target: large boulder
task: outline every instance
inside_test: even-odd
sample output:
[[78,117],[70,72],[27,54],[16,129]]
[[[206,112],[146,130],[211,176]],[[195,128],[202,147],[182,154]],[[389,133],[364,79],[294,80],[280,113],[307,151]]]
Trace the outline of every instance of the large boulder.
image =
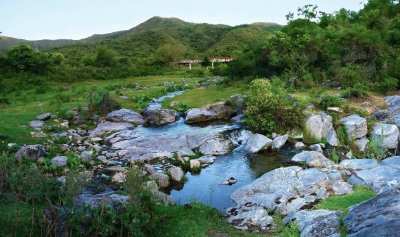
[[381,165],[374,168],[370,169],[357,170],[353,171],[351,175],[348,179],[348,182],[353,185],[362,185],[367,186],[379,193],[389,189],[395,186],[400,184],[400,170],[396,168],[386,165]]
[[194,123],[207,122],[217,120],[227,120],[231,118],[235,113],[235,109],[230,106],[228,106],[223,103],[219,103],[203,108],[198,108],[190,109],[187,113],[187,115],[185,119],[185,123],[191,124]]
[[24,146],[19,149],[15,155],[16,159],[20,161],[24,159],[27,159],[31,161],[35,161],[39,159],[38,158],[45,156],[46,153],[45,148],[43,145],[38,144],[36,145],[30,145]]
[[141,113],[144,119],[146,125],[154,126],[166,125],[164,124],[172,123],[176,121],[178,117],[177,112],[174,110],[165,109],[157,108],[148,108],[144,110]]
[[244,111],[243,110],[245,106],[245,100],[242,95],[238,94],[237,94],[229,97],[225,103],[225,105],[231,107],[236,113],[240,113]]
[[348,233],[348,237],[364,237],[387,236],[400,236],[400,185],[390,189],[363,203],[355,205],[349,208],[349,214],[344,217],[343,221]]
[[297,211],[320,200],[332,195],[341,195],[353,192],[351,185],[343,181],[337,170],[320,170],[312,168],[304,170],[300,167],[294,166],[289,167],[279,168],[271,171],[265,174],[251,183],[240,188],[231,194],[231,198],[238,204],[234,210],[247,210],[252,207],[257,207],[266,209],[269,213],[276,212],[286,215]]
[[51,113],[47,113],[39,115],[35,118],[38,120],[44,121],[50,119],[51,117]]
[[235,228],[243,230],[254,229],[255,226],[259,229],[264,230],[264,231],[269,229],[273,224],[273,219],[272,217],[268,215],[268,213],[265,209],[261,208],[255,208],[257,209],[249,210],[243,210],[239,212],[238,212],[234,210],[229,210],[228,213],[230,215],[228,219],[227,218],[228,223],[229,223],[235,226]]
[[297,162],[305,163],[306,164],[310,167],[328,167],[334,165],[335,163],[327,158],[321,153],[316,151],[304,151],[296,155],[292,158],[292,161]]
[[392,168],[399,169],[400,171],[400,156],[392,156],[387,158],[382,161],[381,160],[381,165],[388,166]]
[[205,155],[223,155],[228,153],[232,150],[233,146],[232,142],[228,139],[224,139],[223,135],[219,135],[206,140],[199,148],[199,152]]
[[284,218],[283,223],[288,224],[293,221],[297,224],[298,229],[300,230],[302,237],[313,237],[340,236],[339,232],[340,224],[340,217],[342,213],[340,211],[318,210],[303,210],[294,213]]
[[307,130],[313,138],[318,139],[316,140],[326,139],[329,144],[333,146],[337,146],[339,143],[336,132],[334,129],[331,116],[326,114],[327,113],[320,112],[322,113],[316,115],[312,115],[307,119],[306,124],[306,128]]
[[287,141],[289,137],[286,133],[285,135],[279,136],[273,139],[272,144],[272,149],[276,150],[281,148]]
[[106,116],[106,119],[113,122],[126,122],[140,125],[144,124],[144,120],[142,116],[138,113],[128,109],[119,109],[121,110],[117,110],[110,113]]
[[58,167],[63,167],[67,165],[68,158],[65,156],[57,156],[53,158],[52,157],[51,162],[52,164]]
[[169,168],[168,171],[169,175],[170,175],[172,180],[176,182],[181,182],[184,176],[184,174],[181,168],[179,167],[174,167],[176,166]]
[[256,153],[262,150],[268,149],[272,144],[272,140],[265,136],[261,134],[250,134],[250,135],[244,148],[245,150],[246,151],[250,153]]
[[367,135],[368,131],[367,124],[367,120],[355,114],[356,115],[352,115],[342,118],[341,121],[346,130],[348,137],[349,140],[353,140],[355,139],[362,138]]
[[362,170],[375,168],[379,166],[378,162],[374,159],[346,159],[348,160],[344,160],[339,163],[339,167],[342,169],[355,170]]
[[388,149],[395,149],[398,147],[399,139],[399,129],[396,125],[380,123],[376,123],[371,133],[372,138],[383,148]]
[[98,124],[96,128],[92,131],[91,132],[89,136],[92,138],[96,137],[100,137],[116,132],[120,131],[125,130],[133,129],[135,126],[130,123],[124,123],[108,122],[109,121]]

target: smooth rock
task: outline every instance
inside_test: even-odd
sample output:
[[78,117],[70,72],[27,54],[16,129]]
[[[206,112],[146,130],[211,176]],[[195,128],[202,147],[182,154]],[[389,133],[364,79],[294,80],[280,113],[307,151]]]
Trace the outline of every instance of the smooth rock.
[[133,129],[134,127],[132,124],[128,123],[124,123],[108,122],[109,121],[98,124],[96,128],[91,132],[89,136],[92,138],[97,137],[101,137],[105,135],[107,135],[111,133],[120,131],[125,130]]
[[310,133],[312,137],[318,140],[325,139],[329,142],[329,144],[333,146],[337,146],[339,142],[338,141],[336,133],[334,129],[331,116],[326,114],[322,112],[316,115],[312,115],[307,119],[306,124],[306,130]]
[[396,149],[398,148],[399,140],[399,129],[396,125],[380,123],[376,123],[371,133],[372,139],[374,139],[382,148],[389,149]]
[[168,171],[169,175],[170,175],[172,180],[176,182],[181,182],[184,176],[184,174],[181,168],[179,167],[174,167],[176,166],[169,168]]
[[68,157],[64,156],[57,156],[53,158],[52,157],[51,162],[52,164],[59,167],[63,167],[67,165]]
[[143,117],[146,125],[153,126],[157,126],[164,125],[170,123],[172,123],[176,121],[178,117],[177,112],[174,110],[165,109],[157,108],[147,108],[140,113]]
[[19,149],[15,155],[15,158],[19,161],[24,160],[22,159],[27,159],[31,161],[36,161],[37,159],[46,155],[45,147],[42,145],[39,144],[35,145],[30,145],[24,146]]
[[137,125],[141,125],[144,124],[144,120],[142,116],[138,113],[128,109],[119,109],[121,110],[117,110],[110,113],[106,116],[106,119],[113,122],[125,122],[132,123]]
[[148,174],[153,175],[156,173],[155,169],[152,165],[148,164],[144,164],[143,169],[143,170],[147,172]]
[[345,216],[343,220],[348,232],[347,237],[356,237],[395,236],[400,236],[400,187],[396,186],[384,192],[369,200],[353,206],[349,207],[349,214]]
[[400,171],[400,156],[391,156],[393,157],[389,157],[381,161],[381,165],[387,166],[392,168],[399,169]]
[[87,161],[91,160],[91,159],[93,155],[93,151],[91,150],[85,150],[87,151],[83,151],[80,155],[80,159],[81,157],[82,161]]
[[310,146],[310,149],[313,151],[320,152],[318,153],[323,153],[323,151],[321,145],[317,144],[314,144]]
[[371,169],[357,170],[352,173],[347,182],[353,185],[362,185],[367,186],[374,190],[374,191],[379,193],[389,189],[400,184],[400,170],[389,166],[379,166]]
[[366,138],[362,138],[360,139],[356,139],[354,142],[355,145],[358,151],[363,152],[367,151],[368,147],[369,140]]
[[306,163],[309,167],[326,167],[334,165],[335,163],[324,156],[322,153],[314,151],[304,151],[296,155],[292,158],[292,161],[298,162],[302,162]]
[[211,164],[215,162],[216,158],[215,156],[203,156],[197,159],[201,164]]
[[221,135],[213,137],[210,139],[205,141],[199,148],[199,152],[205,155],[223,155],[229,153],[232,149],[233,145],[231,141],[227,139],[226,139],[222,137],[224,136]]
[[247,230],[256,227],[262,230],[267,230],[271,227],[273,223],[273,219],[272,217],[268,215],[268,213],[265,209],[259,208],[260,209],[252,210],[248,210],[238,213],[234,213],[237,215],[230,215],[228,219],[227,218],[228,223],[232,224],[235,228],[243,230]]
[[348,160],[344,160],[339,163],[339,167],[342,169],[358,170],[362,170],[375,168],[379,166],[378,162],[374,159],[346,159]]
[[51,117],[51,113],[47,113],[39,115],[35,118],[38,120],[44,121],[50,119]]
[[358,115],[354,114],[355,115],[348,116],[341,119],[342,124],[344,125],[348,136],[348,138],[350,141],[355,139],[362,138],[367,135],[368,131],[367,124],[367,119],[363,118]]
[[201,166],[201,165],[200,161],[196,160],[197,159],[193,159],[189,161],[190,169],[200,168]]
[[235,108],[234,110],[231,106],[228,106],[223,103],[219,103],[214,105],[213,105],[203,108],[196,108],[188,110],[185,120],[185,123],[191,124],[192,123],[207,122],[217,120],[226,120],[230,119],[235,112]]
[[305,149],[306,145],[302,142],[296,142],[294,146],[295,149],[297,150],[301,150]]
[[170,181],[169,176],[163,173],[155,173],[154,176],[157,180],[158,182],[158,186],[159,184],[160,188],[165,188],[169,187],[170,183]]
[[126,179],[126,177],[125,173],[121,172],[118,172],[112,176],[111,181],[115,183],[124,183]]
[[34,121],[30,121],[29,124],[30,127],[36,130],[41,130],[44,125],[44,121],[40,120],[32,120]]
[[272,149],[280,149],[287,141],[289,137],[286,133],[285,135],[279,136],[273,139],[272,144]]
[[268,149],[268,148],[272,146],[272,140],[265,136],[261,134],[251,134],[248,139],[246,144],[244,148],[244,150],[250,153],[256,153],[262,150]]
[[339,211],[319,210],[303,210],[294,213],[284,218],[283,223],[288,224],[293,221],[297,224],[297,226],[301,233],[300,237],[315,237],[340,236],[339,232],[340,224],[340,216],[343,214]]

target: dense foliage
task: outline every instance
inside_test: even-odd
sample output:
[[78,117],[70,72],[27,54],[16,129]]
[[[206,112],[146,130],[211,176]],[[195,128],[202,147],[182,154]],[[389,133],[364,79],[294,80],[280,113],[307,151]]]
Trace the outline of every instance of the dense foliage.
[[370,0],[361,11],[355,12],[342,9],[334,14],[328,14],[320,11],[314,6],[308,5],[298,10],[298,18],[293,18],[294,14],[288,14],[289,22],[281,31],[275,32],[272,37],[258,46],[246,50],[232,63],[227,71],[228,75],[238,78],[249,76],[258,76],[267,77],[278,76],[290,86],[307,88],[317,83],[322,83],[334,85],[340,85],[347,88],[362,84],[366,87],[378,89],[385,91],[398,88],[400,75],[400,46],[399,42],[400,22],[400,5],[398,1],[384,0]]

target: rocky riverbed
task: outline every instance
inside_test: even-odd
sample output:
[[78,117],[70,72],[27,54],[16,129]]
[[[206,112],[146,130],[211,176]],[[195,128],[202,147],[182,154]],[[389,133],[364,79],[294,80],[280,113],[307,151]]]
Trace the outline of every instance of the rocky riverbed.
[[[306,111],[306,130],[316,138],[326,142],[306,145],[302,141],[302,136],[295,132],[268,137],[245,130],[240,122],[243,99],[239,96],[233,96],[226,102],[202,108],[188,110],[186,117],[172,110],[160,108],[163,99],[183,92],[177,92],[155,100],[148,108],[139,113],[126,109],[114,111],[103,118],[91,118],[97,125],[92,129],[77,128],[69,129],[70,125],[84,123],[78,113],[71,121],[61,121],[49,114],[42,114],[29,124],[40,133],[48,120],[58,123],[66,131],[51,134],[52,138],[68,137],[71,142],[59,145],[66,151],[78,153],[81,159],[92,164],[94,168],[87,173],[88,178],[97,182],[116,183],[124,182],[126,172],[131,165],[139,165],[150,180],[147,184],[161,203],[186,203],[193,199],[226,211],[227,221],[238,229],[259,231],[271,229],[275,224],[273,218],[275,214],[283,215],[285,224],[296,222],[302,236],[338,236],[343,212],[312,209],[318,202],[331,196],[351,194],[355,185],[367,186],[378,194],[375,198],[350,208],[343,220],[350,236],[371,236],[386,228],[388,233],[400,233],[400,226],[393,216],[399,213],[400,157],[396,155],[399,145],[399,126],[397,119],[400,115],[400,96],[386,97],[387,109],[377,109],[374,115],[378,120],[370,130],[366,119],[356,114],[341,117],[340,126],[357,151],[364,155],[364,159],[355,159],[350,149],[341,143],[330,115],[324,112]],[[87,190],[78,197],[83,202],[94,206],[101,201],[110,204],[127,201],[128,197],[117,193],[111,184],[100,191]],[[23,146],[16,154],[17,159],[28,159],[39,162],[47,151],[43,145]],[[66,166],[68,157],[58,156],[51,159],[52,164],[61,167]],[[329,151],[340,146],[342,151],[337,161],[329,158]],[[371,152],[371,143],[376,144],[382,153],[379,157]],[[330,111],[340,111],[331,107]],[[231,177],[234,182],[228,183]]]

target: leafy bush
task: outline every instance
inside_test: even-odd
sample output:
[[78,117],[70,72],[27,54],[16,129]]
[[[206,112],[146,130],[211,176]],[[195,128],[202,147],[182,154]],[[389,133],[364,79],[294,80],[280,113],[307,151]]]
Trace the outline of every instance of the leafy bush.
[[277,131],[281,131],[285,132],[294,128],[301,128],[303,122],[302,109],[304,108],[301,103],[300,103],[294,99],[290,100],[287,96],[285,89],[276,81],[271,82],[264,79],[257,79],[252,82],[249,90],[249,94],[247,98],[247,107],[245,111],[246,118],[245,122],[253,131],[264,133],[271,133]]
[[399,84],[399,80],[397,78],[391,77],[387,77],[383,80],[384,81],[380,83],[379,87],[380,91],[386,93],[384,92],[392,91],[396,90],[398,88]]
[[340,107],[343,103],[344,102],[340,98],[336,96],[326,95],[322,95],[318,100],[318,106],[320,109],[325,110],[329,107]]
[[97,89],[90,94],[89,105],[89,113],[92,114],[96,114],[105,115],[115,110],[120,109],[120,104],[111,98],[108,91],[103,89]]
[[359,98],[363,98],[367,96],[368,94],[367,90],[368,91],[367,87],[364,84],[358,83],[353,86],[346,89],[342,92],[341,96],[345,98],[352,98],[350,97]]

